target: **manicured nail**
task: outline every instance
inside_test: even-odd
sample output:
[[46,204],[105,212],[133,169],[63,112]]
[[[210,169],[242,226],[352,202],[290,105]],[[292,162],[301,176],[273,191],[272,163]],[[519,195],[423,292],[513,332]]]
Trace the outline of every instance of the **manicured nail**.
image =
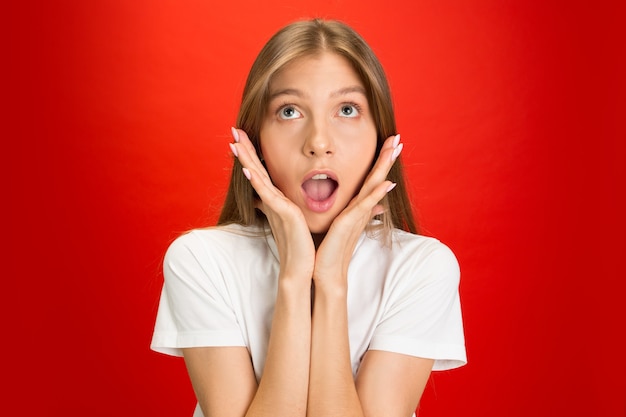
[[392,154],[391,159],[393,161],[395,161],[400,154],[403,148],[403,144],[399,144],[394,150]]
[[251,179],[251,175],[250,171],[246,168],[244,168],[246,167],[242,168],[242,171],[246,178],[249,180]]
[[400,142],[400,134],[397,134],[394,138],[394,139],[392,143],[392,147],[395,149],[398,145]]
[[233,127],[231,127],[231,133],[234,139],[234,141],[238,143],[239,141],[239,135],[237,130]]
[[235,157],[238,157],[238,153],[237,149],[233,143],[229,143],[229,146],[231,150]]
[[396,187],[397,183],[394,183],[390,184],[386,191],[387,191],[387,193],[394,189]]

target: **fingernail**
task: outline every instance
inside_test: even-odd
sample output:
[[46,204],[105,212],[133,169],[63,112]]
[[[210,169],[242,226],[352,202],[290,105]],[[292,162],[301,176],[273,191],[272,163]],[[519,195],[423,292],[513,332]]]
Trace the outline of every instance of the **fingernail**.
[[234,139],[234,141],[238,143],[239,141],[239,135],[237,130],[233,127],[231,127],[231,133]]
[[249,180],[251,179],[251,175],[250,171],[246,168],[244,168],[246,167],[242,168],[242,171],[246,178]]
[[400,154],[403,148],[403,144],[399,144],[394,150],[392,154],[391,159],[393,161],[395,161]]
[[238,157],[238,152],[234,144],[233,143],[229,143],[229,146],[231,150],[235,157]]
[[400,134],[397,134],[394,138],[394,139],[392,143],[392,147],[395,148],[397,147],[400,142]]
[[394,189],[396,187],[397,183],[394,183],[390,184],[386,191],[387,191],[387,193]]

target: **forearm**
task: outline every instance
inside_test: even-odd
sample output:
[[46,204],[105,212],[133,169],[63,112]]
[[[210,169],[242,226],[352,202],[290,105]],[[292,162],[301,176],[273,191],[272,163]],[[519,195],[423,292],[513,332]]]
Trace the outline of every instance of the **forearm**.
[[263,374],[258,389],[246,415],[250,417],[256,416],[289,417],[305,416],[307,400],[309,375],[311,330],[310,285],[300,282],[280,280],[267,353]]
[[328,292],[317,289],[315,297],[312,320],[311,361],[309,384],[309,396],[307,416],[312,417],[336,417],[363,416],[361,405],[357,393],[352,373],[349,344],[346,294],[343,290]]

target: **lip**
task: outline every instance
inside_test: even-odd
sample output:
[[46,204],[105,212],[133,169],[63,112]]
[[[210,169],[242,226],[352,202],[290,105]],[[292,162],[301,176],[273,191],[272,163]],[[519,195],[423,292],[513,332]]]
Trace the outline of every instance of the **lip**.
[[328,211],[333,205],[337,196],[337,191],[339,188],[339,182],[335,173],[329,170],[313,170],[306,174],[301,183],[303,184],[317,175],[324,174],[330,179],[336,182],[337,186],[326,200],[319,201],[311,199],[306,193],[303,187],[300,188],[307,208],[313,212],[320,213]]

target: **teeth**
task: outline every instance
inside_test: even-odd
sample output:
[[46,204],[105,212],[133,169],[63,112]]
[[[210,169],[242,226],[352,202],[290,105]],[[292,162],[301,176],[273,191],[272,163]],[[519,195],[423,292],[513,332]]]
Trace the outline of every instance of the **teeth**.
[[312,177],[312,180],[324,180],[328,179],[328,176],[325,174],[317,174]]

